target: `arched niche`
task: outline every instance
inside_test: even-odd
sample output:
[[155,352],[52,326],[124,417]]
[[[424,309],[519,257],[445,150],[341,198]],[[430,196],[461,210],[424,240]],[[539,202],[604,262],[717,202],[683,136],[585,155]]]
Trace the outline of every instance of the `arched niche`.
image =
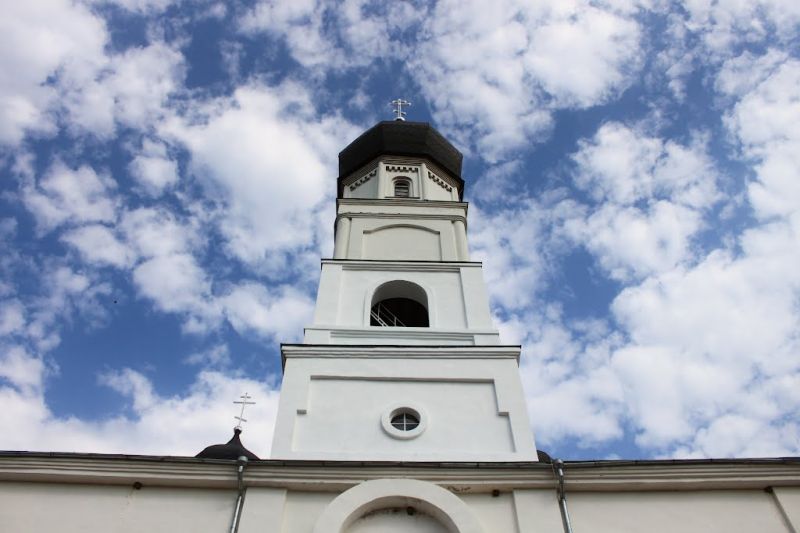
[[439,231],[419,224],[397,224],[391,223],[370,229],[364,230],[362,244],[362,258],[366,259],[389,260],[423,260],[438,261],[442,260],[442,254],[441,235]]
[[430,327],[430,322],[428,297],[426,291],[420,286],[407,280],[393,280],[378,286],[373,293],[370,303],[369,322],[371,326],[408,327]]
[[438,525],[440,530],[450,533],[483,533],[482,527],[469,508],[461,499],[444,489],[431,483],[410,479],[379,479],[361,483],[339,495],[327,507],[317,521],[313,533],[350,533],[352,525],[358,532],[359,520],[384,510],[391,512],[395,509],[410,509],[432,519],[426,525],[434,531]]

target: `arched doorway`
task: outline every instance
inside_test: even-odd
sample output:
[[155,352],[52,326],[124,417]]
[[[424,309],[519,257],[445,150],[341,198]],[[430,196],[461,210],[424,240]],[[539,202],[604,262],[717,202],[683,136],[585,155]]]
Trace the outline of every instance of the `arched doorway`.
[[316,522],[313,533],[389,533],[413,531],[428,533],[483,533],[483,529],[469,507],[457,496],[435,484],[412,479],[378,479],[365,482],[355,486],[336,497],[325,509]]
[[346,529],[346,533],[449,533],[446,527],[433,517],[412,507],[400,508],[394,507],[381,509],[369,512],[357,519]]

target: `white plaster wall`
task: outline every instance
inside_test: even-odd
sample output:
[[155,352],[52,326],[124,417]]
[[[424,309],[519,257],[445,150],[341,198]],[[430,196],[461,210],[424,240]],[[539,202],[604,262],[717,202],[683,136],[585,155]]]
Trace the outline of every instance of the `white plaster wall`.
[[[284,511],[284,515],[280,531],[284,533],[312,533],[315,524],[324,510],[339,493],[335,492],[291,491],[287,493]],[[272,533],[274,530],[264,528],[263,533]]]
[[458,201],[458,192],[455,181],[444,171],[429,161],[417,158],[405,158],[394,156],[385,156],[366,166],[344,180],[343,197],[349,199],[353,198],[366,199],[394,199],[394,180],[399,177],[408,178],[411,182],[411,197],[429,201]]
[[[405,217],[368,217],[352,218],[346,258],[353,259],[392,260],[460,261],[456,246],[454,228],[451,220],[439,219],[425,219],[409,216]],[[396,231],[402,227],[403,231]]]
[[[67,533],[216,532],[229,531],[236,491],[179,487],[143,487],[140,491],[128,486],[72,483],[3,481],[0,485],[0,531],[12,533],[35,533],[55,531]],[[798,522],[782,517],[779,505],[771,494],[759,489],[746,490],[628,491],[570,492],[567,497],[575,532],[610,533],[790,533],[798,530]],[[298,490],[280,486],[248,488],[239,533],[312,533],[319,518],[337,496],[348,488],[347,483],[334,490],[324,490],[322,483],[319,489]],[[563,531],[554,489],[517,489],[512,493],[503,491],[495,498],[487,491],[476,493],[455,493],[477,519],[486,533],[530,533]],[[406,531],[441,532],[440,526],[426,514],[418,514],[409,521],[402,514],[371,509],[367,517],[356,521],[348,531],[352,533]],[[800,487],[778,487],[775,492],[788,517],[798,517]],[[491,486],[491,479],[485,477],[484,482]]]
[[[374,353],[350,357],[287,357],[271,455],[277,459],[318,459],[428,461],[490,461],[537,460],[516,361],[513,357],[462,358],[439,356],[419,348],[416,355],[389,357]],[[383,429],[381,417],[395,407],[409,406],[422,412],[427,427],[417,438],[399,441]]]
[[364,182],[359,184],[355,189],[351,190],[349,186],[345,186],[344,195],[345,198],[375,199],[379,197],[379,180],[373,176]]
[[[389,222],[381,225],[375,224],[373,229],[362,229],[361,249],[358,255],[365,259],[404,260],[424,260],[441,261],[444,251],[454,259],[456,255],[454,247],[442,244],[442,232],[423,224],[408,222],[400,224]],[[441,230],[447,225],[439,223]],[[356,229],[361,225],[357,224]]]
[[[335,255],[339,259],[390,259],[444,261],[469,261],[469,255],[465,229],[467,204],[453,201],[432,202],[409,199],[385,200],[368,200],[347,199],[338,201]],[[406,228],[406,233],[414,237],[409,239],[407,235],[384,231],[391,228]],[[416,238],[425,239],[425,247],[421,248]]]
[[235,490],[174,489],[146,486],[139,490],[126,486],[4,482],[0,486],[0,530],[4,533],[40,533],[44,532],[75,533],[100,532],[127,533],[158,532],[173,533],[178,531],[220,533],[229,529],[236,496]]
[[788,522],[793,525],[795,532],[800,531],[800,487],[774,487],[773,491],[776,502]]
[[[499,337],[492,321],[487,290],[483,281],[481,264],[475,263],[445,264],[417,264],[382,262],[361,262],[327,260],[323,263],[313,325],[306,329],[305,343],[382,344],[497,344]],[[395,280],[403,280],[417,284],[425,290],[428,298],[429,328],[390,328],[369,326],[369,314],[373,294],[380,285]]]
[[[530,530],[519,530],[515,505],[512,492],[503,492],[495,497],[487,492],[476,494],[462,494],[458,496],[467,504],[483,526],[486,532],[497,533],[526,533]],[[559,533],[557,529],[553,533]],[[548,531],[546,528],[541,531]]]
[[[495,385],[492,381],[477,382],[442,379],[412,380],[366,378],[358,379],[327,378],[317,379],[312,378],[308,387],[307,412],[296,419],[294,437],[294,452],[302,454],[338,454],[349,455],[360,452],[378,452],[383,456],[412,459],[419,455],[445,455],[438,450],[454,455],[513,454],[514,448],[508,416],[498,412]],[[423,412],[423,423],[428,427],[417,437],[410,440],[399,440],[390,436],[382,429],[381,416],[402,405],[413,405]]]
[[626,492],[622,493],[576,492],[568,493],[569,508],[573,527],[576,532],[610,533],[646,531],[650,533],[789,533],[787,526],[770,495],[763,491],[751,490],[711,490],[707,491],[663,492]]

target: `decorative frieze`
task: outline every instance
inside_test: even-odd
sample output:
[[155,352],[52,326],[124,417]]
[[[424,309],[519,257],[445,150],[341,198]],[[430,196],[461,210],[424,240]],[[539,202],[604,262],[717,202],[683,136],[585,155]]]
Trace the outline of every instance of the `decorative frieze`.
[[432,181],[448,191],[452,191],[453,187],[446,182],[442,179],[437,176],[433,173],[429,171],[428,176]]
[[377,167],[365,175],[355,181],[349,185],[350,190],[352,191],[368,181],[373,177],[377,175]]
[[385,169],[389,172],[404,172],[402,173],[410,172],[419,173],[419,167],[413,166],[389,165],[387,165]]

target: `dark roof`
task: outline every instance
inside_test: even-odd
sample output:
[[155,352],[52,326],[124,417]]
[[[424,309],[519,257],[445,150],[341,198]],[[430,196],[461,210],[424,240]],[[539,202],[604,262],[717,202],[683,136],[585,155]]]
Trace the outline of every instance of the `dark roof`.
[[[530,469],[550,469],[552,465],[542,462],[519,461],[511,462],[438,461],[385,461],[309,460],[296,459],[290,460],[267,459],[258,461],[260,465],[299,467],[373,467],[456,468],[502,469],[507,468]],[[800,457],[788,457],[701,459],[632,459],[572,460],[563,461],[568,466],[589,468],[596,467],[656,466],[671,465],[681,466],[702,465],[745,465],[749,464],[770,465],[800,465]],[[151,462],[204,463],[217,458],[200,456],[203,452],[195,457],[117,454],[74,452],[48,452],[0,450],[0,459],[17,457],[26,458],[48,458],[102,460],[126,460]]]
[[251,460],[260,460],[257,456],[244,447],[240,440],[241,429],[235,427],[233,437],[225,444],[218,444],[209,446],[196,455],[197,458],[214,459],[226,459],[237,460],[240,456],[244,456]]
[[343,188],[343,179],[381,155],[388,155],[418,157],[429,159],[448,173],[457,183],[459,198],[463,198],[463,182],[461,174],[463,156],[454,146],[428,123],[422,122],[392,121],[384,121],[377,124],[362,134],[339,153],[339,168],[338,195],[342,198]]

